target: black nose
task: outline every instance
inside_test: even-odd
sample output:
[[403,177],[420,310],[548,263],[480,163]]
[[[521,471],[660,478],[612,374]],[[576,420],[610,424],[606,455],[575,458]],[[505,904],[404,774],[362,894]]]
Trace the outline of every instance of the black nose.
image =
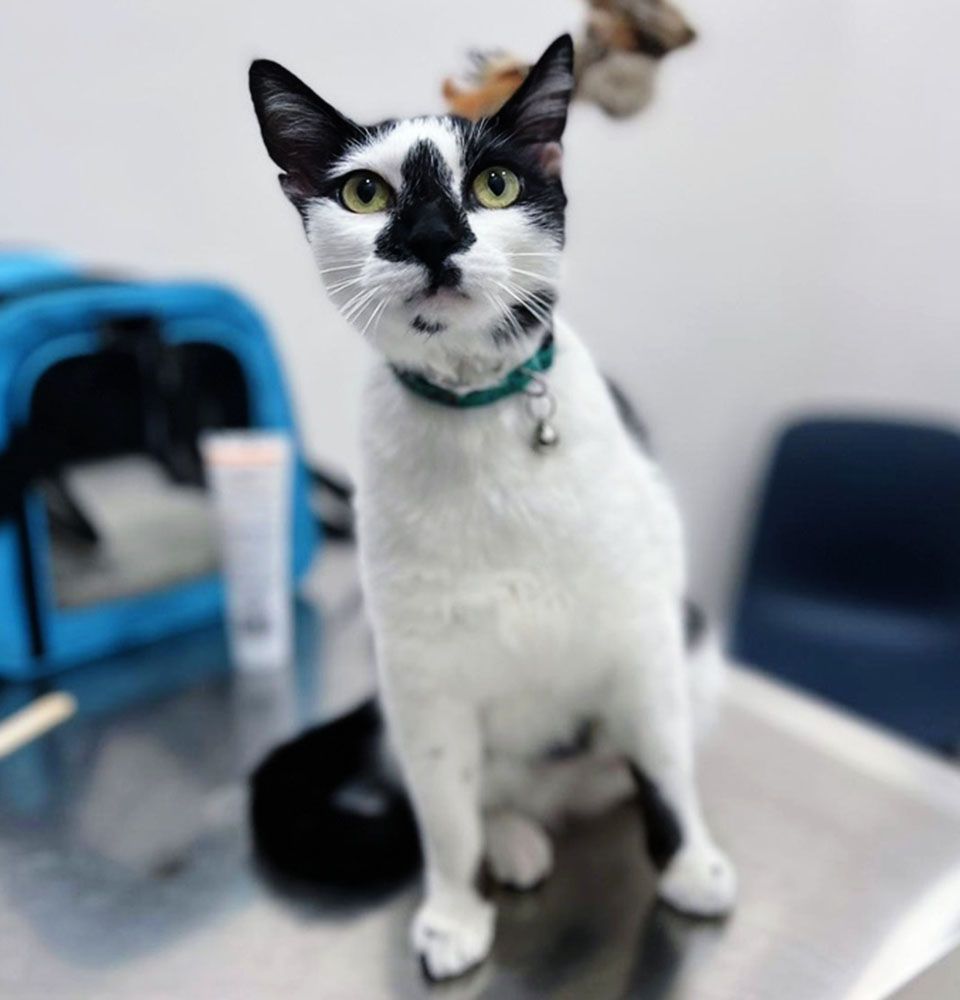
[[465,236],[463,228],[455,214],[435,203],[420,208],[410,225],[406,242],[410,254],[429,268],[433,272],[439,270],[450,255],[465,246]]

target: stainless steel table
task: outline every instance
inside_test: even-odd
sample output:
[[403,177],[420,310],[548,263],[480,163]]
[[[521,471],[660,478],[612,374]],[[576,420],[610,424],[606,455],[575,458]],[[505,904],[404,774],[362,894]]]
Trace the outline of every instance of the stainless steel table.
[[[940,957],[960,939],[960,773],[935,759],[746,671],[733,671],[724,717],[701,753],[702,785],[713,826],[741,869],[742,901],[733,918],[719,923],[689,921],[654,904],[651,873],[640,854],[638,820],[630,807],[568,832],[559,844],[557,872],[541,890],[527,897],[502,893],[495,955],[463,981],[430,990],[406,946],[406,926],[419,894],[414,884],[379,899],[346,898],[276,883],[260,872],[251,857],[246,826],[244,776],[267,747],[315,719],[337,712],[365,695],[372,685],[371,657],[349,550],[331,551],[308,588],[312,606],[300,613],[297,670],[285,676],[243,677],[229,673],[220,631],[213,629],[63,675],[56,685],[75,692],[81,706],[77,718],[0,763],[0,996],[12,998],[324,998],[438,997],[685,998],[696,1000],[818,1000],[884,997]],[[36,688],[0,686],[0,714],[36,696]]]

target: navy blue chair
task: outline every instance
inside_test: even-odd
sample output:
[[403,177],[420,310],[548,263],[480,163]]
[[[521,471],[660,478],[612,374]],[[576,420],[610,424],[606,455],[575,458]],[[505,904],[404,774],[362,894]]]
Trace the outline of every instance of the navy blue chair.
[[731,651],[736,658],[821,695],[934,748],[955,751],[960,744],[960,435],[948,429],[880,420],[810,419],[787,427],[778,440],[763,492],[735,614]]

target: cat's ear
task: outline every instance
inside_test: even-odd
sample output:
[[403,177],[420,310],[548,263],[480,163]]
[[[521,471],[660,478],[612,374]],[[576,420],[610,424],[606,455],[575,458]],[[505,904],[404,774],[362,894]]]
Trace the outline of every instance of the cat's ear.
[[530,70],[523,83],[495,116],[496,126],[510,137],[510,141],[538,147],[541,160],[549,173],[559,172],[560,141],[566,124],[567,112],[574,86],[573,61],[573,41],[568,33],[554,41]]
[[350,143],[362,138],[364,129],[340,113],[317,95],[299,79],[279,64],[268,60],[256,60],[251,65],[249,73],[250,91],[263,139],[270,157],[282,170],[280,181],[287,196],[296,204],[316,195],[326,168]]

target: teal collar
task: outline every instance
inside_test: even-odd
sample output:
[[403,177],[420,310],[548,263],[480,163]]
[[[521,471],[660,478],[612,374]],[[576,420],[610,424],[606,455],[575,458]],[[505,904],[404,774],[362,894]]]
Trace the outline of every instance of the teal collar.
[[394,374],[403,385],[415,394],[429,401],[456,408],[471,408],[489,405],[503,398],[524,391],[538,373],[547,372],[554,362],[554,342],[552,333],[548,333],[535,354],[525,362],[508,373],[500,382],[488,387],[461,394],[434,383],[412,371],[392,367]]

